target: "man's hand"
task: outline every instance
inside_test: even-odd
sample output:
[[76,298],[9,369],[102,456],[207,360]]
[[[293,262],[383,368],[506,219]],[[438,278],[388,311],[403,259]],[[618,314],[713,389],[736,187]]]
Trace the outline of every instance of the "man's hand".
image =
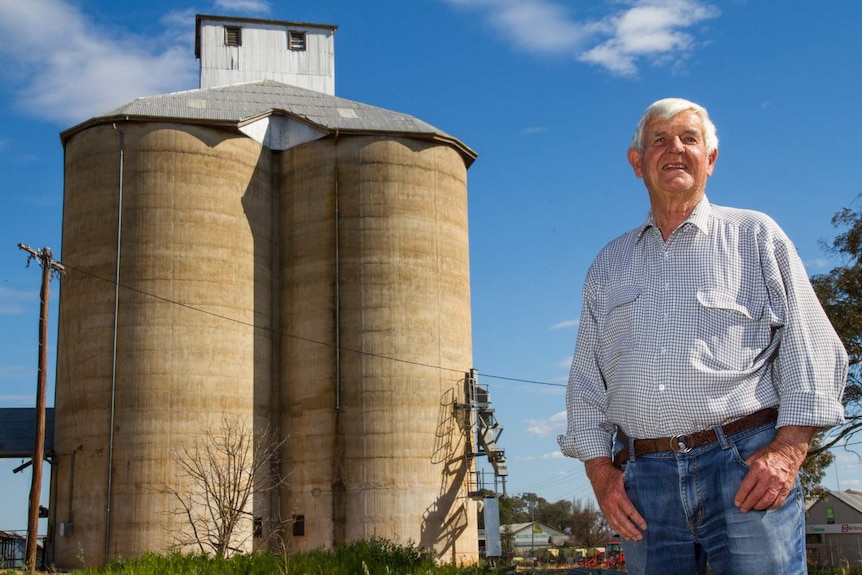
[[783,504],[795,481],[799,470],[806,456],[810,440],[816,430],[814,427],[788,426],[780,428],[775,438],[770,444],[756,452],[745,460],[750,469],[743,481],[734,499],[734,503],[744,513],[752,509],[759,510],[776,509]]
[[614,466],[608,456],[585,461],[586,473],[591,482],[597,501],[605,519],[618,535],[628,541],[638,541],[643,539],[642,531],[647,529],[646,522],[636,509],[628,497],[625,491],[622,471]]

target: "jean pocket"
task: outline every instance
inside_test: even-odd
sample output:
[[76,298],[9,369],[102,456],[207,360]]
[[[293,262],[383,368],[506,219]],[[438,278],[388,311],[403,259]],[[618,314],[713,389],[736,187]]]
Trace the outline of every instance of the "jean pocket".
[[769,445],[778,431],[770,424],[759,429],[741,433],[734,437],[729,438],[732,442],[732,449],[734,456],[738,463],[746,469],[750,469],[750,466],[745,462],[749,457],[761,449]]

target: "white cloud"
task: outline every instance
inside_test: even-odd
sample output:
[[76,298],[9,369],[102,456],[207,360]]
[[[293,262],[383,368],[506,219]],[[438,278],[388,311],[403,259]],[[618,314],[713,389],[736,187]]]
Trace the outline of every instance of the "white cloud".
[[822,485],[828,489],[839,491],[844,491],[848,489],[862,490],[862,456],[856,449],[859,445],[852,445],[852,441],[850,447],[845,447],[840,444],[830,451],[835,457],[831,466],[826,470],[826,474],[821,481]]
[[571,320],[566,320],[553,325],[550,329],[564,329],[574,327],[579,327],[579,319],[573,319]]
[[598,20],[577,21],[559,0],[442,0],[452,5],[481,10],[494,28],[517,46],[530,52],[553,54],[570,54],[581,61],[601,66],[615,74],[635,75],[640,58],[656,64],[684,59],[698,44],[694,36],[682,30],[719,15],[718,9],[699,0],[631,0],[625,3],[625,8]]
[[521,133],[523,135],[532,135],[546,132],[547,128],[543,126],[531,126],[533,127],[528,127],[522,130]]
[[531,52],[555,54],[570,52],[581,46],[589,34],[583,25],[573,20],[563,5],[545,0],[442,0],[452,5],[482,10],[491,26],[520,48]]
[[624,12],[607,18],[603,28],[611,31],[611,37],[593,48],[579,55],[579,60],[600,65],[614,73],[631,76],[637,72],[637,60],[644,56],[657,63],[677,58],[684,58],[698,44],[693,36],[681,30],[703,21],[718,16],[718,10],[697,0],[641,0]]
[[39,303],[39,295],[38,291],[19,291],[0,286],[0,315],[10,315],[23,313],[29,309],[34,302]]
[[[194,27],[193,16],[182,22],[168,14],[164,19],[158,35],[149,34],[142,36],[101,28],[74,6],[61,0],[0,0],[0,28],[5,40],[0,46],[0,53],[7,63],[7,75],[13,75],[20,85],[16,95],[18,105],[33,116],[67,125],[106,112],[135,98],[197,87],[196,62],[193,49]],[[174,26],[174,22],[183,27],[182,31]]]
[[[28,380],[33,375],[35,370],[32,368],[26,368],[23,366],[13,365],[11,366],[0,366],[0,379]],[[0,405],[2,405],[2,401],[0,401]]]
[[267,14],[270,12],[270,7],[269,2],[258,0],[216,0],[215,4],[220,10],[224,10],[226,13],[234,15],[238,13]]
[[[497,28],[510,34],[513,41],[522,48],[535,52],[556,53],[577,47],[586,36],[586,32],[576,23],[570,20],[562,7],[538,0],[524,2],[524,0],[495,3],[502,9],[492,15],[492,21]],[[537,35],[536,30],[542,30]]]
[[561,411],[551,416],[549,419],[533,419],[525,421],[526,426],[525,430],[528,435],[534,437],[554,437],[565,432],[566,424],[566,411]]
[[17,395],[0,395],[0,405],[7,407],[31,407],[35,402],[35,394],[27,395],[15,394]]
[[[564,459],[565,457],[559,449],[558,451],[549,452],[536,455],[530,455],[520,456],[515,459],[518,461],[542,461],[560,459]],[[567,472],[559,472],[557,477],[567,477]]]
[[828,258],[815,258],[813,259],[809,259],[804,261],[804,265],[807,270],[821,270],[825,271],[828,270],[836,265],[833,261]]

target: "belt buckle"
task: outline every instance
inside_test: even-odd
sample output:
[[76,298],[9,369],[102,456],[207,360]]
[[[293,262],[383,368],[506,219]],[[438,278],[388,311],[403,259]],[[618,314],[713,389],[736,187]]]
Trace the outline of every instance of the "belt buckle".
[[680,453],[687,453],[691,451],[691,448],[686,445],[685,442],[686,436],[677,435],[670,438],[670,447],[672,451]]

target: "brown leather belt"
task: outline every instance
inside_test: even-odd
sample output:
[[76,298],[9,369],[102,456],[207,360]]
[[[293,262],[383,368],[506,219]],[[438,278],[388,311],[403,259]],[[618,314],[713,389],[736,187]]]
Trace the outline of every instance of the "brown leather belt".
[[[647,454],[665,451],[686,452],[713,442],[718,439],[715,429],[709,429],[690,434],[671,437],[651,439],[637,439],[633,440],[635,457],[639,457]],[[720,427],[726,437],[769,423],[777,422],[778,408],[766,408],[724,425]],[[618,436],[625,446],[613,458],[614,465],[620,467],[622,463],[629,459],[629,438],[618,428]]]

